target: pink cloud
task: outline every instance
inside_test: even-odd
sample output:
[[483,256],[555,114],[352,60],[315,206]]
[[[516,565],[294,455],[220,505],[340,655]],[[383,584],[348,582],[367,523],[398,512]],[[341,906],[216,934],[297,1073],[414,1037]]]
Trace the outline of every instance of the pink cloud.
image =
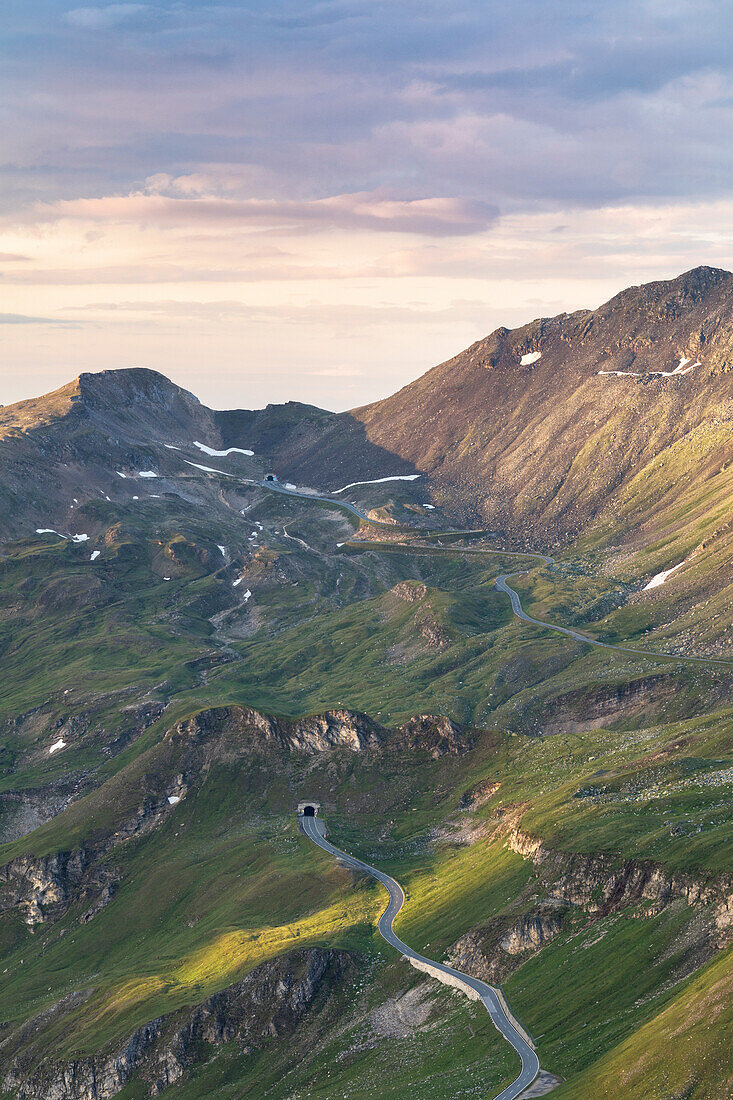
[[[497,218],[497,210],[483,204],[456,198],[396,199],[379,192],[364,192],[337,195],[315,200],[234,199],[217,196],[185,197],[148,191],[125,195],[60,201],[35,206],[32,216],[41,221],[68,219],[144,225],[188,225],[200,223],[219,225],[241,224],[268,228],[376,230],[438,237],[473,234],[486,228]],[[154,177],[154,186],[159,186],[162,178]]]

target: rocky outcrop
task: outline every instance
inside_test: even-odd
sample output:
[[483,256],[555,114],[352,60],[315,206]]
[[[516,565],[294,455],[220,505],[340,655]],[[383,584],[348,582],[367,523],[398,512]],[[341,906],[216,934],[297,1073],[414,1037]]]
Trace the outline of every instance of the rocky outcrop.
[[98,913],[114,896],[117,883],[117,871],[99,864],[100,858],[117,845],[131,838],[145,835],[158,826],[185,795],[188,788],[180,773],[156,794],[146,794],[132,815],[114,831],[87,845],[38,857],[27,855],[20,856],[0,868],[0,911],[15,907],[19,907],[26,925],[31,926],[59,919],[75,901],[91,902],[80,919],[85,923]]
[[462,755],[471,750],[475,742],[474,737],[457,724],[445,716],[427,715],[419,715],[412,718],[397,730],[397,744],[412,749],[420,749],[428,752],[434,760],[446,755]]
[[60,852],[42,857],[21,856],[0,869],[0,911],[16,906],[21,909],[25,921],[30,927],[40,923],[48,916],[60,915],[65,910],[72,895],[81,886],[90,861],[87,850],[83,848],[68,852]]
[[[149,1096],[157,1096],[183,1077],[195,1060],[202,1044],[214,1045],[237,1040],[246,1053],[268,1042],[289,1036],[306,1013],[325,1007],[337,988],[353,970],[353,959],[344,952],[315,948],[295,952],[264,963],[239,982],[211,996],[197,1006],[156,1018],[136,1030],[121,1046],[94,1056],[65,1063],[35,1062],[32,1055],[23,1052],[24,1040],[50,1020],[48,1011],[0,1042],[0,1063],[2,1067],[2,1087],[19,1100],[108,1100],[118,1094],[133,1077],[144,1080]],[[57,1017],[78,1007],[78,998],[56,1006],[50,1013]]]
[[30,927],[60,918],[72,903],[78,900],[92,902],[91,906],[81,919],[86,922],[110,901],[116,889],[117,877],[113,869],[101,867],[93,861],[97,855],[88,848],[82,847],[71,851],[63,851],[41,857],[21,856],[0,868],[0,912],[15,907],[19,909],[26,924]]
[[418,602],[424,598],[427,593],[427,589],[425,585],[419,582],[409,581],[401,581],[391,589],[391,594],[395,596],[404,602],[411,603]]
[[336,748],[346,748],[356,752],[379,747],[384,730],[366,715],[342,709],[337,709],[295,720],[281,719],[265,715],[247,707],[231,706],[205,710],[173,727],[166,736],[168,740],[202,744],[218,738],[245,751],[282,750],[313,754]]
[[448,647],[452,641],[449,633],[443,625],[431,618],[426,618],[418,624],[421,636],[430,648],[442,650]]
[[72,802],[77,791],[77,785],[72,782],[58,784],[45,788],[8,791],[0,794],[0,843],[6,843],[23,837],[61,812]]
[[502,950],[511,955],[516,955],[529,950],[535,950],[543,946],[559,932],[561,927],[561,917],[555,912],[548,913],[532,913],[524,915],[501,939],[500,946]]
[[461,809],[474,810],[487,803],[499,789],[501,784],[497,781],[486,779],[476,784],[462,795],[459,805]]
[[542,902],[513,922],[501,917],[485,926],[476,926],[454,943],[448,958],[451,965],[471,975],[494,984],[500,982],[523,961],[522,956],[538,950],[560,933],[562,927],[564,907]]
[[582,910],[589,919],[599,919],[624,908],[635,917],[652,917],[674,902],[698,906],[701,914],[695,946],[695,957],[689,959],[693,969],[711,956],[715,949],[728,946],[733,940],[733,876],[676,872],[648,861],[625,860],[607,853],[578,854],[551,849],[517,826],[525,807],[517,807],[503,827],[508,845],[515,852],[534,863],[543,897],[517,919],[503,917],[473,928],[454,944],[448,957],[450,964],[460,970],[492,983],[499,983],[531,953],[540,950],[562,931],[565,916],[572,910]]
[[540,879],[551,898],[580,907],[590,914],[602,916],[635,903],[645,902],[643,912],[648,915],[656,914],[673,901],[680,899],[691,905],[699,904],[711,907],[712,918],[716,929],[715,946],[726,946],[733,933],[733,876],[708,873],[677,872],[650,861],[624,860],[607,853],[570,853],[548,848],[537,838],[515,828],[510,831],[507,840],[511,849],[534,863]]

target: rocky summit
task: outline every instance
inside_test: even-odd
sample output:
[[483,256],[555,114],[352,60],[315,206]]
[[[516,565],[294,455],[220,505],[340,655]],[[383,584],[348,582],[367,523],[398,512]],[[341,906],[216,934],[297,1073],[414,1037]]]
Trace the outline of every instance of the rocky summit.
[[[388,398],[343,414],[296,403],[215,411],[162,375],[142,368],[85,373],[59,390],[0,409],[0,1096],[24,1100],[361,1098],[438,1100],[503,1094],[527,1065],[541,1067],[529,1096],[551,1092],[560,1100],[709,1100],[730,1095],[733,969],[733,532],[733,274],[702,266],[670,281],[629,288],[600,307],[497,330]],[[398,944],[379,935],[392,879],[405,904],[390,909]],[[470,981],[491,985],[494,1013],[515,1041],[505,1042]]]

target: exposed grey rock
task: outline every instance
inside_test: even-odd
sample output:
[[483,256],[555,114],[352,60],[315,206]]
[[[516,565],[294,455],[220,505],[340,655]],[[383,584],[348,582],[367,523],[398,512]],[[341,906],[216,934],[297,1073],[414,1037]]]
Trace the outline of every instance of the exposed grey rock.
[[354,967],[350,956],[343,952],[313,948],[285,955],[258,966],[241,981],[209,997],[199,1005],[156,1018],[136,1030],[121,1047],[67,1063],[35,1062],[33,1055],[24,1053],[24,1041],[51,1019],[77,1008],[80,1001],[69,999],[31,1021],[0,1042],[0,1069],[3,1087],[20,1100],[108,1100],[121,1091],[133,1076],[140,1076],[147,1084],[149,1095],[156,1096],[183,1077],[196,1058],[196,1049],[203,1043],[214,1045],[236,1040],[246,1052],[265,1043],[287,1037],[318,1000],[329,998]]

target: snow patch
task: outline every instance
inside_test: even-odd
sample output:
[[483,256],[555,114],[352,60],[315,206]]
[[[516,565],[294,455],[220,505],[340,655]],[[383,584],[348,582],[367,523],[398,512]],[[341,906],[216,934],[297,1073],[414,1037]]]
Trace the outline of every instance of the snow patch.
[[663,585],[668,577],[682,567],[686,563],[684,561],[675,566],[654,576],[650,582],[644,587],[643,591],[647,591]]
[[431,504],[424,504],[423,507],[428,510],[435,510],[435,506]]
[[40,534],[44,534],[49,533],[54,534],[64,539],[68,539],[68,536],[62,534],[53,529],[36,529],[35,533]]
[[180,451],[182,449],[179,447],[174,445],[168,444],[163,444],[163,446],[167,449],[176,451]]
[[225,476],[231,477],[235,475],[203,465],[192,462],[188,460],[183,460],[189,465],[201,471],[215,473]]
[[520,364],[523,366],[530,365],[538,361],[541,357],[542,352],[538,351],[525,354],[521,357]]
[[172,795],[173,796],[168,796],[168,800],[169,804],[174,805],[181,801],[180,796]]
[[628,371],[598,371],[598,375],[612,375],[618,377],[628,376],[635,377],[655,376],[666,377],[672,377],[685,375],[697,367],[702,365],[700,361],[691,364],[689,358],[681,357],[677,365],[673,370],[669,371],[632,372]]
[[379,484],[398,481],[413,481],[419,478],[422,474],[415,474],[411,475],[398,475],[386,477],[378,479],[369,480],[350,483],[339,489],[331,492],[331,495],[337,495],[344,492],[348,489],[362,485]]
[[285,487],[286,489],[291,490],[297,490],[297,486],[296,485],[292,483],[286,482]]
[[162,577],[163,581],[169,581],[172,579],[168,576]]
[[149,470],[144,470],[139,472],[138,476],[144,478],[156,478],[159,476],[155,471]]
[[76,543],[83,543],[89,540],[89,534],[76,534],[71,536],[71,540]]
[[100,556],[101,552],[102,551],[96,550],[94,551],[93,551],[90,557],[90,561],[94,561]]
[[117,475],[121,478],[123,479],[127,479],[127,475],[121,471],[117,471]]
[[193,445],[203,452],[211,457],[226,457],[233,453],[240,454],[250,457],[254,455],[254,451],[249,449],[245,449],[233,447],[223,450],[217,450],[209,447],[197,441],[193,441]]
[[136,501],[139,500],[139,496],[135,495],[131,498]]
[[227,551],[225,546],[218,544],[217,545],[217,546],[223,556],[226,558],[227,554]]
[[49,755],[52,755],[56,752],[66,747],[67,743],[63,741],[60,737],[59,740],[52,745],[49,749]]

